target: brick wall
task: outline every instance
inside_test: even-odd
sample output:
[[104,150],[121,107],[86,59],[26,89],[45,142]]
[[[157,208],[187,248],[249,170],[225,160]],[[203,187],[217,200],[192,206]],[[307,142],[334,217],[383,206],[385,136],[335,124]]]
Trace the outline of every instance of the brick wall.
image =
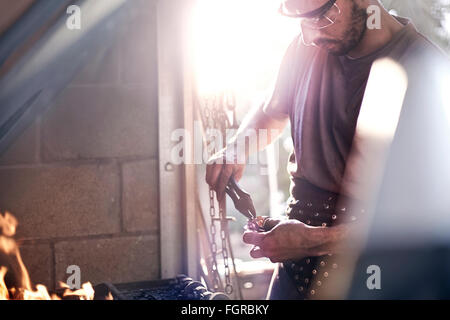
[[90,281],[94,284],[106,281],[116,283],[156,279],[160,276],[158,182],[158,125],[156,39],[156,24],[155,1],[136,1],[132,23],[122,27],[113,48],[103,49],[58,97],[47,114],[41,116],[0,158],[0,207],[2,211],[8,210],[18,218],[19,226],[16,238],[20,240],[23,259],[29,270],[34,283],[42,283],[51,287],[67,279],[66,269],[70,265],[78,265],[81,269],[81,282]]

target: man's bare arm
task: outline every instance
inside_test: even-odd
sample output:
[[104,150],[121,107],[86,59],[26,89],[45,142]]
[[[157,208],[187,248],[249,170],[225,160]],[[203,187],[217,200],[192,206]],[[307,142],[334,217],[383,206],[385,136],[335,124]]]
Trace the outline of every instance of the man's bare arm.
[[[212,158],[207,166],[206,175],[206,181],[217,193],[218,199],[221,200],[224,196],[224,190],[232,174],[238,182],[242,176],[245,167],[245,163],[253,150],[259,151],[263,149],[280,135],[287,123],[288,119],[278,120],[265,114],[262,105],[257,108],[253,109],[245,118],[233,139],[228,143],[227,147]],[[245,153],[243,162],[238,162],[232,150],[236,150],[235,145],[239,141],[244,141],[245,145],[243,149]],[[278,135],[267,134],[267,139],[260,139],[260,129],[273,130],[279,130]],[[250,147],[247,137],[252,134],[256,134],[257,139],[257,144],[256,148]]]
[[[267,115],[263,110],[263,105],[259,106],[259,107],[252,109],[248,115],[244,119],[242,123],[235,136],[230,143],[234,143],[235,141],[239,141],[241,137],[247,136],[249,131],[253,131],[256,132],[258,138],[258,146],[257,151],[261,151],[268,145],[272,143],[282,132],[287,124],[288,118],[282,119],[276,119]],[[273,136],[269,134],[267,139],[259,139],[260,138],[259,134],[261,129],[278,131],[278,135]],[[249,151],[250,147],[246,144],[246,159],[251,155]]]
[[252,244],[256,246],[250,253],[253,258],[267,257],[273,262],[283,262],[289,260],[296,260],[311,256],[319,256],[329,254],[343,253],[355,250],[359,239],[360,233],[363,227],[361,224],[353,223],[344,224],[333,227],[312,227],[296,220],[286,220],[281,222],[268,232],[256,233],[258,232],[248,232],[244,233],[243,239],[245,243]]
[[354,250],[360,242],[361,230],[363,231],[365,226],[361,223],[347,223],[332,227],[326,228],[312,228],[310,236],[315,243],[321,243],[316,247],[311,249],[313,256],[319,256],[327,254],[333,254],[346,253],[350,250]]

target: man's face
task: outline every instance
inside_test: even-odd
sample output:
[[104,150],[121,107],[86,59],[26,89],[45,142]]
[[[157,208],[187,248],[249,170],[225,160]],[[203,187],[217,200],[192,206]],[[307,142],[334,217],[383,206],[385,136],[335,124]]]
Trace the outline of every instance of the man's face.
[[[336,4],[339,8],[340,12],[335,23],[325,28],[317,30],[307,27],[302,22],[302,33],[305,44],[315,45],[329,52],[334,55],[345,55],[357,46],[361,40],[366,30],[366,23],[368,16],[366,10],[363,6],[363,1],[357,0],[337,0]],[[289,0],[285,3],[293,6],[301,12],[308,12],[318,8],[327,3],[327,0]]]

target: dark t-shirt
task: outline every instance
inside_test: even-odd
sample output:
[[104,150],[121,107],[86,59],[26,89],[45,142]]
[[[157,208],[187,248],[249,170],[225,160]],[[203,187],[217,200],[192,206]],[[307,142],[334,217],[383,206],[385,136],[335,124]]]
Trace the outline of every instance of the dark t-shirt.
[[351,149],[358,117],[372,64],[375,60],[385,57],[391,58],[403,65],[408,64],[407,59],[420,59],[421,53],[428,51],[439,52],[437,48],[416,30],[413,24],[406,18],[397,18],[404,26],[386,45],[367,56],[356,59],[352,59],[346,56],[334,56],[319,48],[303,45],[300,35],[291,43],[284,57],[273,93],[264,108],[265,113],[276,118],[290,118],[294,150],[290,157],[288,169],[294,183],[291,187],[291,193],[295,196],[295,179],[304,179],[315,186],[324,190],[339,193],[347,159]]

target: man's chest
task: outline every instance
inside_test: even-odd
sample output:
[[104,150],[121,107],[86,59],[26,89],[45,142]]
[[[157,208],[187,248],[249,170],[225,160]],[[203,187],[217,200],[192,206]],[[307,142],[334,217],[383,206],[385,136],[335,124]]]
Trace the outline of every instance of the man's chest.
[[293,90],[293,107],[290,114],[291,122],[298,136],[293,139],[301,137],[311,138],[327,135],[331,135],[343,143],[351,143],[365,91],[370,70],[370,65],[351,65],[343,64],[338,57],[327,56],[323,57],[319,55],[313,59],[311,64],[302,67]]

